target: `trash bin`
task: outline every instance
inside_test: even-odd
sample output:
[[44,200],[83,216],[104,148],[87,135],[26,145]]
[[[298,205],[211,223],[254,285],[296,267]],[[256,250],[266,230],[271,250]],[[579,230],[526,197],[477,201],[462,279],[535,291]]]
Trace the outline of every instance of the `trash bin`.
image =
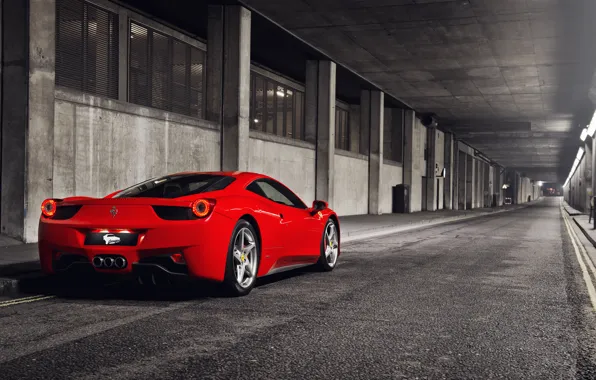
[[392,213],[409,213],[409,186],[404,184],[400,184],[392,187]]

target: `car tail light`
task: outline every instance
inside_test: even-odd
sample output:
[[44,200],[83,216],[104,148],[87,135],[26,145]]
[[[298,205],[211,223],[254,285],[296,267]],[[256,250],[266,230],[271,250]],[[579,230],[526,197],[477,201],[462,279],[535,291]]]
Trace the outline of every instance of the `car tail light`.
[[57,208],[57,204],[55,200],[53,199],[46,199],[46,200],[42,202],[41,208],[42,212],[43,215],[48,218],[52,218],[56,213]]
[[200,218],[204,218],[210,215],[215,205],[215,200],[209,199],[201,199],[194,201],[191,207],[193,213],[196,217]]

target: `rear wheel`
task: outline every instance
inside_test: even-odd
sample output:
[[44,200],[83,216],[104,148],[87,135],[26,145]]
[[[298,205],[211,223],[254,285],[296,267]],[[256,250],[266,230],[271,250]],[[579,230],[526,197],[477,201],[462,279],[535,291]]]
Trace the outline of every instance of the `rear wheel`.
[[326,223],[321,243],[321,247],[320,258],[318,264],[319,268],[325,271],[332,271],[336,265],[339,253],[339,236],[337,226],[333,220],[329,219]]
[[236,225],[232,234],[228,251],[224,283],[227,289],[232,296],[243,296],[249,294],[255,284],[260,256],[260,247],[255,230],[250,223],[242,218]]

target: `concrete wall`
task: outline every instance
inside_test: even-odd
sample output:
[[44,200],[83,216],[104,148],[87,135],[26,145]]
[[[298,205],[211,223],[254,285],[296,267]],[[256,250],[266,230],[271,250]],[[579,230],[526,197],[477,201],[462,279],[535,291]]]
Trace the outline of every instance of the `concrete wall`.
[[403,183],[403,167],[394,163],[383,163],[382,174],[381,182],[382,180],[381,199],[381,213],[391,213],[393,208],[392,199],[393,201],[392,190],[393,186]]
[[334,166],[334,203],[333,208],[340,216],[345,215],[359,215],[368,213],[368,159],[364,156],[346,153],[338,153],[336,150]]
[[293,191],[310,207],[315,197],[315,155],[314,146],[308,142],[288,141],[281,137],[273,136],[254,131],[250,131],[249,171],[261,173],[272,177],[282,182]]
[[54,140],[54,166],[53,197],[62,197],[75,195],[99,197],[153,177],[181,171],[210,171],[219,169],[219,130],[211,123],[130,104],[79,93],[69,89],[57,89],[56,94]]

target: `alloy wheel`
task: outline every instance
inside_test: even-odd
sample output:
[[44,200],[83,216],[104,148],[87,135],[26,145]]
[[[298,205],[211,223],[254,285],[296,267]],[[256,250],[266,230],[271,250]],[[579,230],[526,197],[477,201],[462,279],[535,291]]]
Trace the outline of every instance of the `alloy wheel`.
[[234,263],[233,267],[236,280],[239,286],[243,288],[247,288],[251,286],[256,277],[257,263],[257,249],[254,236],[248,228],[245,227],[239,230],[234,241],[233,253]]
[[325,243],[325,258],[327,263],[330,267],[334,267],[337,261],[339,246],[337,232],[336,228],[334,223],[328,223],[325,230],[324,245]]

